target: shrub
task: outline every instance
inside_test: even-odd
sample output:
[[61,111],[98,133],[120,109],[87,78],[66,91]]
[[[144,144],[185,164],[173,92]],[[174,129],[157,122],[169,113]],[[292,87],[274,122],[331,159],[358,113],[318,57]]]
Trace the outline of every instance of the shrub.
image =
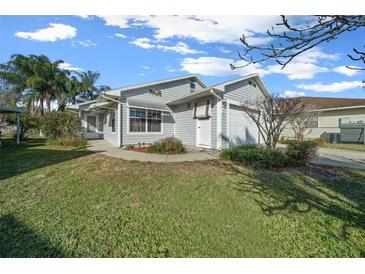
[[[20,128],[20,139],[26,139],[27,136],[30,131],[39,129],[39,118],[34,114],[32,114],[28,112],[24,112],[19,114]],[[16,126],[16,115],[17,114],[14,113],[10,114],[6,114],[5,117],[5,123],[10,124],[8,125]],[[16,134],[16,132],[13,133]]]
[[238,162],[257,168],[269,168],[267,169],[284,167],[288,164],[286,155],[278,150],[269,150],[265,148],[259,147],[255,145],[245,145],[237,147],[223,150],[220,155],[221,159],[225,159],[234,161]]
[[287,142],[287,150],[286,154],[290,163],[295,166],[300,166],[309,164],[310,160],[314,158],[316,156],[317,150],[319,144],[318,140],[309,140],[301,141],[295,140],[291,140]]
[[69,147],[83,147],[86,145],[86,141],[79,136],[73,136],[67,135],[69,136],[65,136],[58,138],[51,138],[47,140],[47,143],[51,145]]
[[150,146],[149,146],[147,150],[149,153],[170,154],[176,154],[185,153],[186,151],[185,147],[183,146],[182,141],[176,138],[172,137],[169,137],[155,142]]
[[73,136],[80,136],[81,132],[81,124],[80,117],[74,114],[67,112],[47,112],[41,117],[40,122],[40,128],[42,132],[46,137],[54,139],[59,138]]

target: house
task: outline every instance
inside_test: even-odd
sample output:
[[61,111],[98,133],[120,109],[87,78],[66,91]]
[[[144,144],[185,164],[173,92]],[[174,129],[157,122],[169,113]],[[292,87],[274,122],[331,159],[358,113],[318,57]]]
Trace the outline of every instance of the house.
[[148,144],[166,137],[173,136],[180,139],[184,144],[207,148],[219,149],[246,143],[258,143],[260,139],[259,132],[256,126],[244,113],[241,107],[242,102],[262,96],[270,96],[269,91],[258,74],[252,74],[240,78],[209,87],[197,75],[191,75],[114,89],[101,93],[97,100],[91,101],[69,106],[67,110],[76,112],[80,115],[87,139],[103,139],[118,147],[133,144],[143,143]]
[[[332,137],[330,136],[338,136],[341,130],[340,127],[341,124],[349,124],[365,123],[365,99],[337,98],[313,97],[298,97],[305,105],[311,105],[319,111],[318,116],[312,121],[310,123],[309,133],[304,138],[318,138],[322,137],[331,141]],[[294,137],[293,129],[289,126],[283,131],[282,136],[289,137]]]

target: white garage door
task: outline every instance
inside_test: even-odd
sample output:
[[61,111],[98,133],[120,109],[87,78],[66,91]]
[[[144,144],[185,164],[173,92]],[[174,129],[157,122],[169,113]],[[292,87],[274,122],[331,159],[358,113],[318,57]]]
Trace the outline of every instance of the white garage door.
[[260,142],[258,137],[259,135],[258,129],[254,122],[247,116],[247,114],[238,107],[230,104],[229,115],[229,146],[235,146],[245,144],[252,144]]

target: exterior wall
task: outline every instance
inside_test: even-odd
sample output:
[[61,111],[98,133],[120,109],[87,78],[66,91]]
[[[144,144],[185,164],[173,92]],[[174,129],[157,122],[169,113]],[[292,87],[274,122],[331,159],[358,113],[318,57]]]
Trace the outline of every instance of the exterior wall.
[[[138,99],[143,100],[154,101],[160,103],[165,103],[173,101],[191,94],[190,87],[190,79],[185,79],[181,80],[147,87],[138,89],[123,93],[122,96],[128,100],[130,98],[134,100]],[[156,91],[160,91],[162,96],[154,95],[149,93],[149,89]],[[201,90],[203,87],[196,81],[196,91]]]
[[224,100],[225,99],[229,99],[242,102],[242,101],[251,100],[255,100],[260,97],[264,96],[261,90],[258,86],[256,87],[249,85],[248,80],[242,80],[244,81],[237,82],[230,85],[225,86]]
[[188,108],[186,103],[184,103],[179,105],[174,108],[175,124],[175,137],[181,139],[184,144],[196,146],[196,121],[194,118],[193,120],[192,111],[193,104],[191,102],[191,106],[192,107]]
[[[361,121],[365,121],[365,108],[360,108],[356,109],[346,109],[338,110],[322,111],[318,118],[318,128],[312,128],[310,132],[304,138],[319,138],[324,133],[340,133],[339,123],[339,119],[344,118],[349,118],[353,122]],[[289,126],[283,131],[282,136],[294,138],[294,133],[291,127]]]
[[[190,79],[183,79],[185,80],[176,81],[138,89],[128,92],[122,94],[122,101],[127,102],[129,99],[154,102],[161,103],[166,103],[186,96],[191,94],[190,87]],[[148,144],[166,137],[174,136],[174,129],[178,123],[174,119],[175,113],[166,111],[162,112],[162,133],[128,133],[129,121],[129,109],[126,103],[122,103],[122,145],[144,143]],[[161,96],[153,95],[148,92],[149,89],[155,90],[161,92]],[[197,91],[203,88],[197,81],[196,84],[196,91]],[[183,130],[187,130],[189,135],[191,133],[189,126]],[[179,120],[181,117],[183,121],[185,117],[184,114],[181,116],[177,115]],[[191,144],[192,142],[188,137],[186,144]],[[184,142],[185,137],[181,138]],[[191,117],[191,109],[189,114]],[[195,144],[195,137],[194,139],[194,146]],[[195,133],[195,126],[194,131]]]
[[[237,103],[247,101],[254,101],[258,98],[264,96],[263,92],[258,85],[255,88],[248,83],[253,80],[244,80],[225,86],[224,89],[224,93],[223,98],[226,102],[222,107],[222,148],[226,148],[230,146],[229,137],[229,130],[230,132],[229,125],[230,121],[229,108],[230,102]],[[259,142],[260,142],[262,138],[259,138]]]
[[228,116],[228,103],[224,103],[222,106],[222,137],[221,135],[222,141],[222,148],[227,148],[229,147],[228,130],[228,120],[227,122]]
[[211,111],[211,148],[217,148],[217,100],[215,99],[212,100],[211,105],[212,108]]

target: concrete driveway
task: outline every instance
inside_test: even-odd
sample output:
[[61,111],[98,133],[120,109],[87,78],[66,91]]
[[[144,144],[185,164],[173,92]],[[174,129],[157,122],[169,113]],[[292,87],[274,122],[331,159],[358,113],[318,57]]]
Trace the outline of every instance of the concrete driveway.
[[312,162],[317,164],[333,166],[351,168],[357,169],[361,169],[365,170],[365,152],[356,151],[341,149],[319,148],[318,153],[318,157]]
[[138,152],[123,149],[112,146],[111,144],[103,140],[89,140],[87,145],[88,150],[100,153],[107,156],[117,158],[128,160],[132,160],[150,162],[184,162],[203,161],[217,159],[218,157],[218,152],[216,151],[197,148],[198,147],[185,146],[188,152],[184,154],[166,155],[154,154]]

